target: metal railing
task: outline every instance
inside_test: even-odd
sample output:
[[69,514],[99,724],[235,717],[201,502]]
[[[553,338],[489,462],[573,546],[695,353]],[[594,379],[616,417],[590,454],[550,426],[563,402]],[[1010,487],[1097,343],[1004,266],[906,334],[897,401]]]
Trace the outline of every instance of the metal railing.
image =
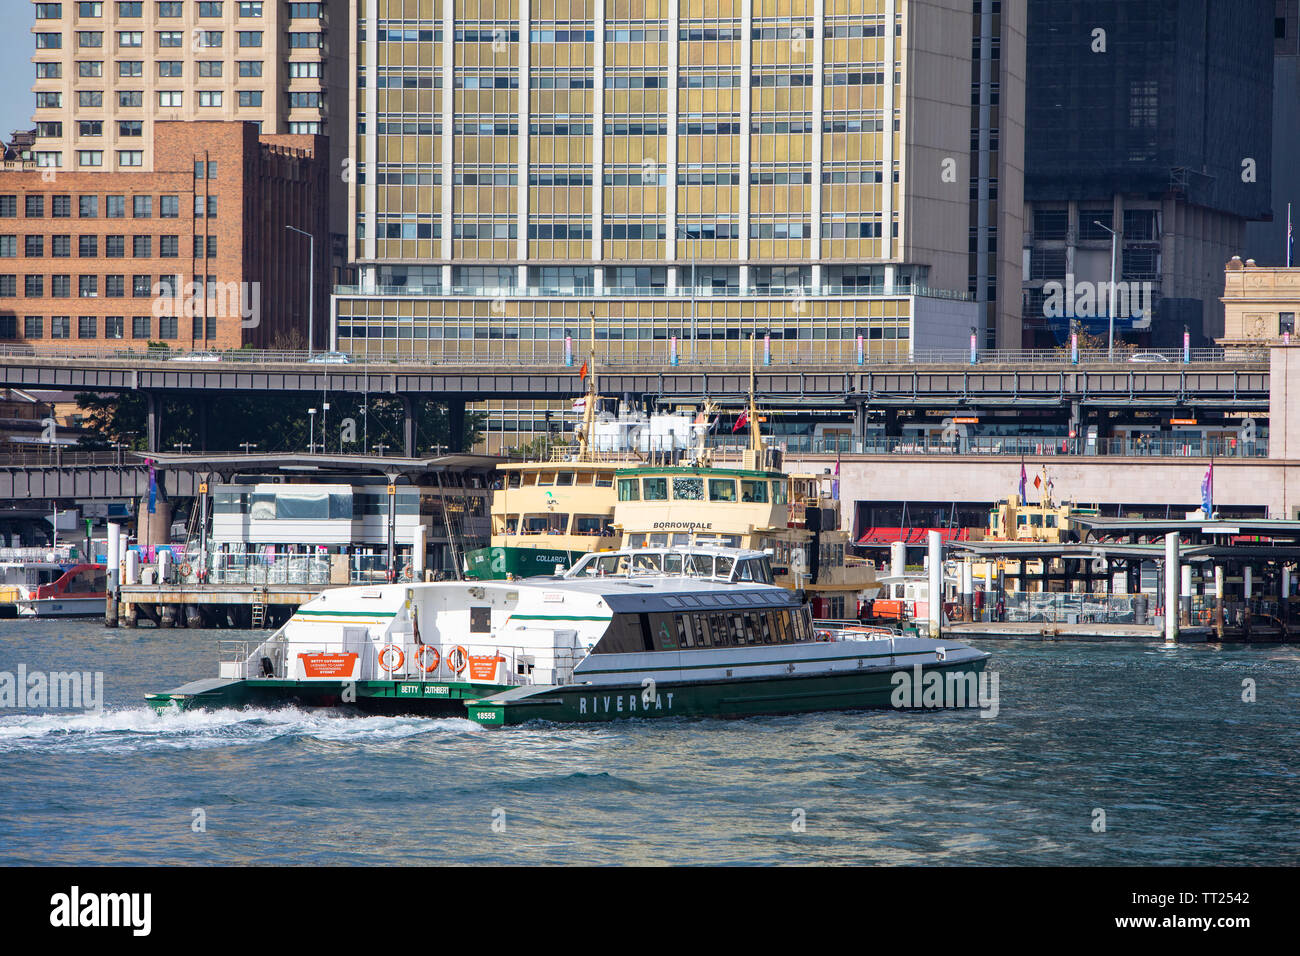
[[[568,347],[562,339],[505,338],[503,329],[491,329],[501,335],[480,339],[415,339],[415,326],[405,326],[402,337],[377,339],[373,348],[367,338],[349,352],[240,349],[225,350],[91,349],[36,348],[26,345],[0,345],[0,357],[70,364],[94,362],[127,367],[152,363],[175,371],[217,369],[229,365],[310,365],[335,372],[352,366],[378,366],[387,371],[402,365],[456,365],[515,366],[577,371],[589,346],[586,339],[574,338]],[[855,337],[818,340],[772,339],[769,362],[759,342],[759,369],[786,370],[788,366],[847,371],[883,366],[972,365],[970,350],[957,348],[912,348],[907,340],[869,340],[859,363]],[[677,339],[676,354],[661,329],[654,329],[655,339],[598,339],[597,358],[603,372],[623,366],[641,368],[729,368],[749,365],[750,344],[747,339]],[[1133,355],[1108,356],[1106,350],[1081,351],[1077,366],[1067,349],[1016,350],[979,349],[974,366],[1007,367],[1044,366],[1062,371],[1085,366],[1152,374],[1185,362],[1182,350],[1152,350]],[[1194,364],[1267,365],[1267,357],[1244,359],[1221,348],[1191,349],[1185,360]]]
[[[787,454],[917,455],[958,456],[970,455],[1119,457],[1268,458],[1268,442],[1266,438],[1247,441],[1228,439],[1163,439],[1141,442],[1131,438],[1102,439],[1093,443],[1061,436],[975,436],[964,439],[944,439],[930,436],[853,438],[845,436],[774,436],[767,439],[769,445]],[[748,444],[748,436],[722,436],[708,437],[706,445],[724,455],[738,455]]]
[[71,560],[71,549],[65,546],[59,546],[52,548],[24,547],[12,548],[0,548],[0,562],[9,563],[46,562],[67,562]]
[[965,301],[973,299],[970,292],[938,288],[916,283],[902,284],[851,286],[828,284],[819,286],[751,287],[743,293],[738,286],[700,286],[680,285],[672,289],[662,286],[647,287],[606,285],[599,291],[592,287],[530,286],[476,286],[454,285],[447,291],[440,285],[335,285],[332,294],[340,296],[414,297],[512,299],[547,298],[583,299],[664,298],[684,300],[745,298],[803,300],[811,298],[856,298],[910,296]]

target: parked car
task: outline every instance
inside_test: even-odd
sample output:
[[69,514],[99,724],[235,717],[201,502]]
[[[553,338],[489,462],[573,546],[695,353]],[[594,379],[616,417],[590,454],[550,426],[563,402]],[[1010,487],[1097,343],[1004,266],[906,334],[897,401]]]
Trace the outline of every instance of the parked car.
[[171,357],[169,361],[176,362],[218,362],[222,361],[222,357],[216,353],[204,351],[193,351]]
[[1138,353],[1130,357],[1129,361],[1132,363],[1169,363],[1170,359],[1158,353],[1149,353]]
[[309,363],[318,364],[351,364],[351,357],[346,353],[335,351],[325,351],[312,356],[308,360]]

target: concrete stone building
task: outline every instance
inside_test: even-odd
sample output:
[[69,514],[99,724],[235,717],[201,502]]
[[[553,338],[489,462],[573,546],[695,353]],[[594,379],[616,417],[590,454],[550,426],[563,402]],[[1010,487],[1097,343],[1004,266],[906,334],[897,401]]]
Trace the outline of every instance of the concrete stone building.
[[1253,261],[1234,257],[1226,266],[1224,293],[1222,299],[1225,315],[1224,333],[1217,342],[1230,350],[1247,350],[1265,354],[1269,347],[1285,343],[1300,346],[1300,340],[1296,336],[1296,316],[1300,311],[1300,267],[1260,267]]

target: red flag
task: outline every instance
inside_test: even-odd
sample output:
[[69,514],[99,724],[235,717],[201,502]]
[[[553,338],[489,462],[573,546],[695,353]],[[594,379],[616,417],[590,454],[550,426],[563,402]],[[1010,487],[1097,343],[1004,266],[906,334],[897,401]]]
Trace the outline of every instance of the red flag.
[[1033,480],[1033,484],[1036,489],[1041,488],[1042,482],[1041,476],[1036,475]]
[[733,427],[733,433],[737,432],[748,423],[748,415],[747,410],[743,410]]
[[579,372],[580,380],[584,380],[588,370],[588,366],[585,360]]

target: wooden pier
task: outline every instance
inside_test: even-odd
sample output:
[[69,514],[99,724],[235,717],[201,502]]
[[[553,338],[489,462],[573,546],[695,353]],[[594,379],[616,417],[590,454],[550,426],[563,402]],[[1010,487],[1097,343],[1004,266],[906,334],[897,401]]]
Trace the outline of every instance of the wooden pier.
[[281,626],[301,606],[330,585],[308,585],[164,584],[160,585],[125,585],[120,588],[117,602],[109,600],[106,615],[106,625],[134,627],[147,622],[159,627],[270,628]]

